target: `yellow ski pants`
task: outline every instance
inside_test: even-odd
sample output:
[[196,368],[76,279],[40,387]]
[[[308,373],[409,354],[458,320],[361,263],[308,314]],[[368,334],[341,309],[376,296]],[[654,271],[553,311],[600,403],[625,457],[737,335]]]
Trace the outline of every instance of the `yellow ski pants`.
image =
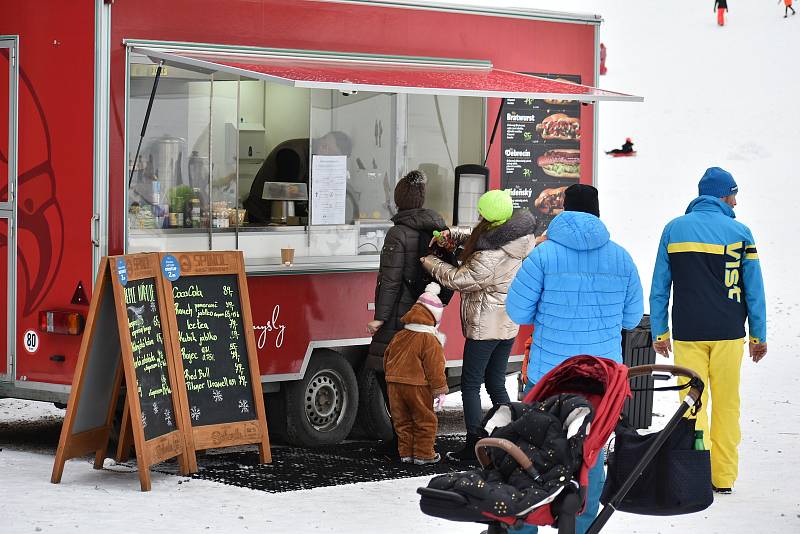
[[[740,421],[740,372],[744,349],[744,339],[733,340],[688,342],[674,340],[675,365],[687,367],[697,372],[705,385],[702,397],[702,406],[697,415],[696,429],[703,430],[706,448],[711,450],[712,484],[720,488],[732,488],[738,476],[738,446],[741,440]],[[709,392],[712,400],[710,433],[707,411]],[[683,384],[689,380],[679,378],[679,383]],[[685,397],[685,391],[681,391],[681,398]]]

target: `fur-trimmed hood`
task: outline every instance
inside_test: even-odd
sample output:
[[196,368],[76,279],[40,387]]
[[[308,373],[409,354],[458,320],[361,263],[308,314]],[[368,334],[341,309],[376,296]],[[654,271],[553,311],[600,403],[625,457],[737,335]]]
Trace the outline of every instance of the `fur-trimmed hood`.
[[[519,210],[507,222],[499,226],[488,231],[479,237],[475,250],[495,250],[503,248],[509,254],[516,257],[520,256],[516,249],[521,247],[508,247],[508,245],[525,236],[533,235],[538,225],[536,220],[530,212],[526,210]],[[521,258],[528,253],[527,249],[522,254]]]

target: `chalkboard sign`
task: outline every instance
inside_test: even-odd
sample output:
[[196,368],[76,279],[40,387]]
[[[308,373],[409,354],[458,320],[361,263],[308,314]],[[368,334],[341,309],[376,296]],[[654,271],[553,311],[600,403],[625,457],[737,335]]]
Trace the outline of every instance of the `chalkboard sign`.
[[147,278],[127,283],[124,291],[133,364],[138,385],[136,389],[141,410],[141,422],[146,440],[150,440],[175,430],[175,414],[168,370],[168,364],[157,299],[157,278]]
[[[186,252],[161,255],[162,281],[167,306],[172,312],[169,316],[176,367],[183,379],[178,382],[179,394],[186,409],[192,429],[186,437],[191,440],[190,449],[198,450],[257,443],[262,464],[271,461],[265,413],[242,254],[238,252]],[[195,470],[197,465],[190,465],[190,469]]]
[[168,315],[160,277],[160,270],[156,253],[102,258],[92,298],[51,479],[54,484],[60,482],[66,460],[94,452],[96,470],[103,467],[120,389],[124,383],[127,393],[126,398],[123,436],[131,435],[135,447],[141,490],[148,491],[151,485],[149,467],[172,457],[178,457],[180,471],[185,474],[196,464],[194,452],[187,444],[184,431],[189,429],[188,416],[173,392],[177,390],[173,348],[164,319]]
[[198,426],[252,420],[256,418],[245,336],[246,332],[243,324],[237,276],[228,274],[209,276],[182,276],[172,284],[176,320],[191,422],[192,426]]

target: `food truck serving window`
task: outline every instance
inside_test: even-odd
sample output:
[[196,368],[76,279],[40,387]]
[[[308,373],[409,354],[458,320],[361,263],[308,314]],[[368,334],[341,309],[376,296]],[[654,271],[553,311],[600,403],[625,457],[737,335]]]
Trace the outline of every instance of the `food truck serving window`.
[[[480,61],[459,68],[392,66],[335,61],[331,64],[247,56],[186,54],[131,48],[128,57],[128,251],[242,249],[249,263],[268,268],[280,264],[281,248],[293,248],[296,265],[374,263],[396,210],[393,197],[395,182],[409,170],[422,169],[428,177],[426,206],[441,213],[447,223],[452,222],[454,199],[454,172],[457,165],[481,162],[485,137],[485,98],[504,88],[531,96],[531,88],[504,71],[493,71]],[[583,86],[541,80],[546,95],[570,93],[575,98],[625,97]],[[159,63],[163,64],[139,155],[135,156]]]

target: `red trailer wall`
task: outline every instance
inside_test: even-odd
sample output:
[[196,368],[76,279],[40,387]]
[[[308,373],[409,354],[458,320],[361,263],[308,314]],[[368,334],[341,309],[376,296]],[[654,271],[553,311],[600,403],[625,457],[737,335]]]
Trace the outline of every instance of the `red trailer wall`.
[[[491,60],[496,67],[521,72],[546,72],[581,75],[584,84],[594,83],[594,26],[586,24],[571,24],[348,4],[267,0],[117,0],[112,9],[110,183],[109,254],[124,253],[124,168],[125,59],[124,38],[350,52]],[[375,273],[336,274],[278,277],[252,277],[248,279],[255,326],[268,329],[259,353],[262,374],[298,373],[309,340],[366,338],[365,323],[373,317],[366,304],[374,300]],[[582,109],[581,146],[583,181],[591,182],[594,125],[591,105]],[[442,329],[450,338],[445,350],[449,358],[460,359],[462,346],[458,302],[455,298],[445,316]],[[493,187],[499,186],[499,162],[500,142],[498,138],[488,163]],[[492,100],[488,110],[489,129],[494,120],[499,102]],[[522,354],[522,342],[518,342],[512,354]],[[276,338],[283,328],[283,341]],[[256,330],[257,342],[263,332]]]
[[[76,309],[86,314],[87,307],[70,305],[73,292],[80,280],[88,290],[91,286],[92,255],[89,224],[92,211],[93,167],[94,2],[81,2],[0,0],[0,35],[19,35],[19,134],[17,304],[17,376],[32,381],[70,383],[80,343],[80,336],[40,334],[40,345],[35,354],[29,354],[23,347],[22,337],[26,330],[38,328],[38,309]],[[0,236],[0,254],[7,254],[6,233]],[[7,324],[6,309],[0,306],[0,329]],[[56,355],[64,355],[67,361],[57,362],[50,359]]]

